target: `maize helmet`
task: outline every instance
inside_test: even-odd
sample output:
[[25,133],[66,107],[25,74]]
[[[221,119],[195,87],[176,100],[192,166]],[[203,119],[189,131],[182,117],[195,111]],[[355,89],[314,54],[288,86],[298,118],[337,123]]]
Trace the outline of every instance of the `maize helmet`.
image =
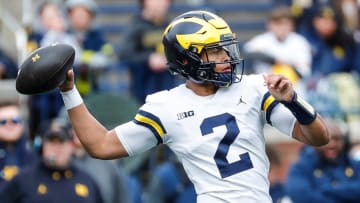
[[[187,12],[175,18],[168,26],[165,30],[163,36],[163,42],[165,50],[165,54],[168,62],[170,72],[174,74],[180,74],[186,78],[198,83],[210,82],[220,87],[225,87],[229,86],[233,83],[241,81],[236,74],[236,65],[243,61],[240,56],[237,39],[226,22],[220,17],[210,12],[200,10]],[[230,59],[224,62],[211,61],[207,60],[207,61],[202,60],[201,55],[204,54],[207,56],[207,50],[217,48],[224,49]],[[227,73],[219,73],[214,71],[215,65],[221,63],[229,63],[231,66],[231,72]]]

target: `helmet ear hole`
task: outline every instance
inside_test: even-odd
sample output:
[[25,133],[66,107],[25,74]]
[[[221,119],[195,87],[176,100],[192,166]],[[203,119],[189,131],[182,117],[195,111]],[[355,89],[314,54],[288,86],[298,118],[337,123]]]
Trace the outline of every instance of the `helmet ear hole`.
[[203,70],[198,70],[197,73],[198,77],[201,78],[207,79],[208,78],[208,74],[207,71]]
[[198,48],[193,46],[190,46],[189,49],[191,52],[196,53],[198,52]]

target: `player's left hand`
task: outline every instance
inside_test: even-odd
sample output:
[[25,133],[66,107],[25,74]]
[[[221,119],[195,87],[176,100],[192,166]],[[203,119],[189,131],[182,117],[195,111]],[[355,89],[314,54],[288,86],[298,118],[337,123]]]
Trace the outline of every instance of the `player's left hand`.
[[280,74],[274,74],[271,73],[267,74],[263,74],[264,81],[264,85],[267,86],[270,93],[276,100],[290,102],[292,99],[294,95],[294,89],[292,84],[290,80],[284,76]]
[[59,87],[60,91],[65,92],[71,90],[75,86],[75,82],[73,69],[71,69],[67,72],[67,76],[66,79]]

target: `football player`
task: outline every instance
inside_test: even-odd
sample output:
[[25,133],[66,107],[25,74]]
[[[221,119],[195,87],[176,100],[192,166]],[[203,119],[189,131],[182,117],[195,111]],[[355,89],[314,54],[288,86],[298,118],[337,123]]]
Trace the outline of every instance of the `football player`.
[[295,92],[290,81],[282,75],[244,75],[236,73],[237,66],[242,63],[235,34],[221,17],[206,11],[189,11],[175,18],[164,31],[163,42],[170,71],[174,74],[179,74],[187,78],[186,83],[172,89],[148,95],[146,102],[139,110],[132,121],[122,124],[109,131],[89,113],[73,83],[73,71],[69,71],[67,80],[59,87],[72,124],[81,141],[92,156],[103,159],[109,159],[135,155],[161,144],[167,144],[182,163],[190,179],[194,183],[197,194],[197,202],[266,202],[270,203],[268,174],[269,164],[265,150],[265,140],[262,127],[267,123],[298,140],[309,145],[320,146],[329,142],[328,132],[319,114]]

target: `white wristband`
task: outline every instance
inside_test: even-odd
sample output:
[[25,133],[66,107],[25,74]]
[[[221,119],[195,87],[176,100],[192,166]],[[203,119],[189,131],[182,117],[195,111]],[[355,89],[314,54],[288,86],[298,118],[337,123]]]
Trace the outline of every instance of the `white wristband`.
[[73,108],[83,103],[83,100],[80,94],[74,85],[74,88],[68,91],[64,92],[60,92],[62,96],[66,110],[72,109]]

